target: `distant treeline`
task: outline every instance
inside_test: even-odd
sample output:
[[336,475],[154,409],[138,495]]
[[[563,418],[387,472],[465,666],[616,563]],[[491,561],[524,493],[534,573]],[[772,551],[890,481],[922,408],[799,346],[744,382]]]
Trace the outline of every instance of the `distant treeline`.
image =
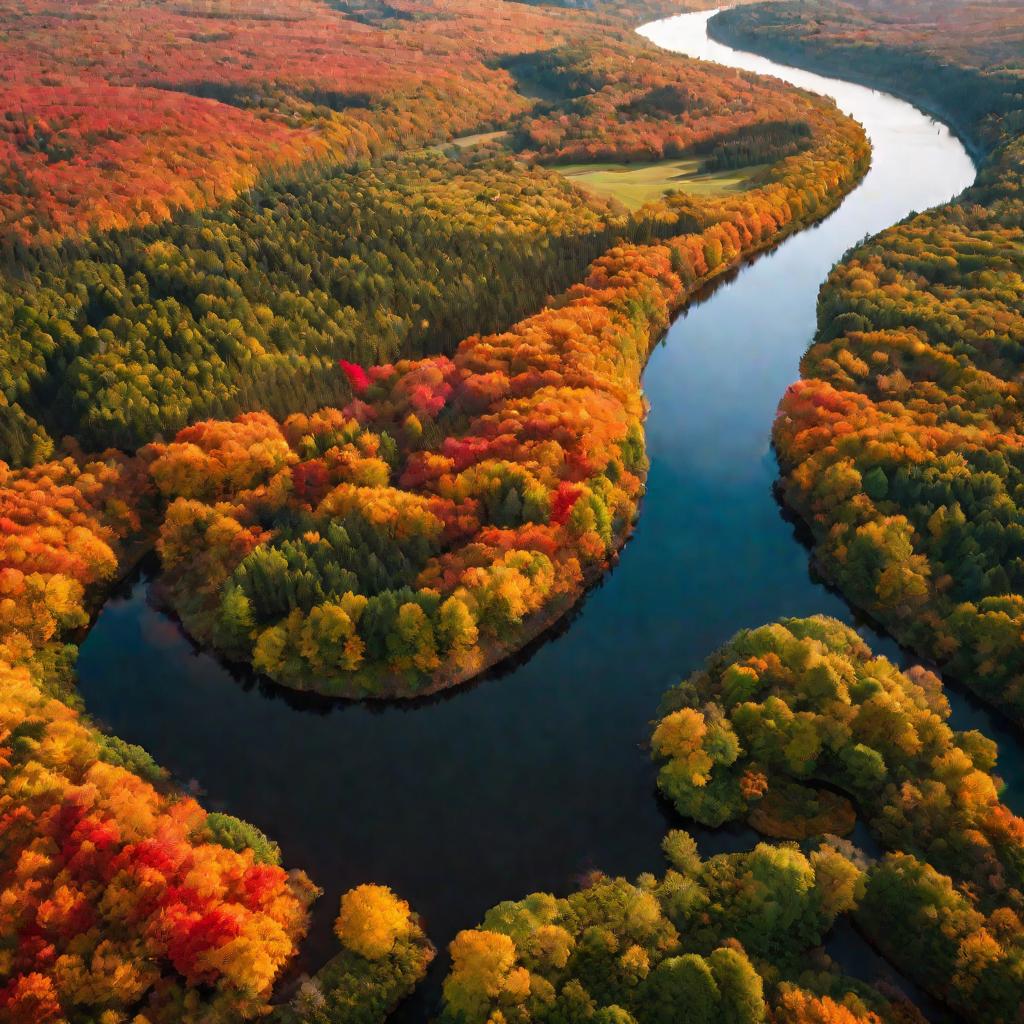
[[925,0],[901,0],[858,7],[810,2],[737,9],[712,20],[715,34],[778,57],[839,69],[958,115],[957,125],[985,158],[976,184],[951,204],[909,218],[851,251],[833,271],[819,298],[817,340],[802,361],[802,381],[786,394],[774,436],[784,471],[784,496],[813,527],[817,562],[853,601],[881,619],[899,638],[944,665],[980,696],[1024,721],[1024,478],[1020,382],[1024,361],[1024,208],[1020,199],[1024,178],[1024,16],[1017,7],[994,3],[949,6]]

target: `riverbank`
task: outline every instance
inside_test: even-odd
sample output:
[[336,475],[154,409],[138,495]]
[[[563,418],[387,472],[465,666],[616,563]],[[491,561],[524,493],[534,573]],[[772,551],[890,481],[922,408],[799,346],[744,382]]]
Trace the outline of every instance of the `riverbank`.
[[[249,673],[234,675],[146,603],[146,582],[107,608],[82,648],[80,686],[90,708],[126,738],[143,744],[180,777],[199,779],[209,801],[253,821],[280,840],[285,863],[302,863],[325,888],[302,959],[311,970],[333,953],[330,913],[342,891],[370,878],[390,884],[418,910],[439,949],[500,900],[539,890],[564,893],[592,868],[632,878],[661,864],[660,840],[678,822],[654,796],[654,774],[643,749],[661,694],[739,629],[788,615],[828,614],[856,624],[874,648],[905,663],[905,657],[808,572],[808,553],[772,498],[777,466],[770,450],[770,428],[779,398],[798,374],[798,363],[814,330],[816,294],[826,270],[868,231],[880,230],[926,202],[940,202],[969,184],[975,174],[965,151],[949,134],[909,105],[859,87],[830,82],[811,87],[834,89],[870,134],[875,156],[865,181],[819,226],[793,235],[693,302],[653,350],[644,375],[650,467],[641,518],[617,565],[576,609],[570,627],[538,643],[527,659],[422,704],[373,706],[333,703],[302,694],[265,689]],[[745,830],[697,830],[703,854],[749,848],[753,837]],[[702,23],[662,28],[664,43],[703,57],[708,42]],[[446,968],[440,956],[429,983],[397,1014],[399,1020],[425,1020]],[[998,722],[985,709],[958,703],[955,726],[999,734]],[[751,59],[754,69],[784,75],[785,69]]]

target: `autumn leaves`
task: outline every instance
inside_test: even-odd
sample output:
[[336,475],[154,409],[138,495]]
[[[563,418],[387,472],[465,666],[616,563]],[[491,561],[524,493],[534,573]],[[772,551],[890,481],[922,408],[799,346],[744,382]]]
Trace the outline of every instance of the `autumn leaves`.
[[[651,746],[660,766],[658,786],[683,816],[711,826],[743,818],[773,834],[815,835],[838,826],[801,828],[820,801],[794,797],[798,789],[809,797],[821,786],[851,799],[871,831],[892,854],[869,867],[853,904],[856,920],[908,975],[966,1014],[981,1004],[992,1021],[1012,1021],[1018,1008],[1024,956],[1020,925],[1024,823],[999,801],[995,744],[977,732],[956,733],[948,727],[949,708],[938,677],[916,666],[903,674],[885,658],[873,656],[854,631],[832,619],[819,618],[782,622],[742,632],[709,659],[705,667],[666,695]],[[916,929],[927,919],[939,923],[946,939],[934,948]]]
[[[191,630],[284,684],[347,696],[411,696],[461,681],[524,643],[569,607],[622,543],[635,517],[645,472],[639,382],[649,345],[693,290],[839,197],[831,191],[812,202],[798,186],[830,159],[839,188],[850,183],[858,165],[843,173],[837,131],[795,176],[743,199],[723,201],[707,210],[708,228],[655,245],[620,245],[590,265],[585,281],[506,333],[467,339],[453,355],[364,367],[345,361],[341,367],[356,395],[344,410],[292,417],[280,426],[260,414],[185,429],[174,443],[147,448],[154,478],[169,506],[159,545],[176,607]],[[852,130],[849,145],[857,154],[860,136]]]
[[[150,1021],[228,1020],[264,1005],[273,982],[306,927],[306,910],[316,890],[301,873],[288,874],[276,865],[276,850],[264,841],[259,855],[244,844],[222,845],[226,819],[213,824],[196,801],[170,793],[156,767],[142,751],[102,735],[74,709],[71,669],[75,650],[63,641],[87,622],[86,589],[111,581],[141,529],[146,504],[136,463],[112,452],[97,459],[73,458],[5,476],[2,506],[4,567],[0,572],[0,743],[3,749],[0,830],[4,838],[0,874],[5,899],[0,924],[5,966],[0,1005],[6,1020],[39,1024],[66,1020],[78,1007],[109,1008],[110,1020],[123,1019],[116,1008],[145,1004]],[[200,988],[208,993],[201,1004],[194,995]]]
[[[325,4],[288,0],[271,21],[254,5],[175,4],[90,3],[87,18],[61,18],[44,4],[19,5],[0,47],[0,73],[23,108],[0,129],[5,242],[19,262],[3,293],[3,454],[23,469],[2,468],[0,572],[0,883],[0,1012],[15,1021],[208,1022],[260,1015],[301,937],[314,888],[301,872],[285,873],[268,838],[177,793],[144,752],[101,733],[76,709],[71,641],[104,589],[155,539],[169,597],[194,635],[284,684],[348,696],[412,696],[469,678],[552,623],[608,565],[635,518],[645,473],[640,375],[650,344],[693,291],[744,257],[831,209],[865,167],[863,133],[827,106],[783,89],[699,72],[701,100],[691,104],[680,89],[693,68],[647,54],[632,77],[606,56],[584,15],[471,3],[419,6],[417,19],[350,20]],[[616,127],[597,141],[625,156],[744,135],[768,104],[804,141],[754,138],[774,167],[750,191],[707,204],[673,196],[637,220],[577,192],[555,174],[502,155],[454,159],[422,152],[384,163],[381,156],[517,117],[530,106],[495,57],[556,47],[571,37],[583,42],[578,73],[595,77],[601,97],[571,112],[564,138],[535,147],[548,159],[585,144],[606,116]],[[376,887],[360,887],[340,907],[341,954],[279,1014],[310,1021],[379,1019],[421,976],[433,952],[406,904]],[[651,988],[726,977],[733,958],[714,952],[663,971]],[[543,931],[529,955],[552,971],[566,965],[570,943],[557,931]],[[659,967],[639,939],[618,954],[630,978]],[[496,971],[514,996],[532,979],[508,960],[506,943]],[[131,451],[84,456],[65,432],[100,450],[113,442]],[[539,108],[529,130],[560,125],[561,112]],[[669,103],[685,125],[653,135]],[[117,53],[122,23],[146,36]],[[640,897],[640,917],[657,917],[649,897]]]

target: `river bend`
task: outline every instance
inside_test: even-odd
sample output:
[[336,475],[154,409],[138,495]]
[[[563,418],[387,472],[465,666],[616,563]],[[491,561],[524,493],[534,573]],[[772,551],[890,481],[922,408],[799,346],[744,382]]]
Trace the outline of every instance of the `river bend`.
[[[906,102],[877,91],[783,66],[708,40],[706,12],[652,23],[640,32],[665,49],[765,73],[829,96],[865,126],[874,148],[873,166],[863,182],[831,216],[752,262],[677,319],[651,357],[643,382],[651,408],[646,428],[651,468],[640,522],[618,565],[563,628],[481,682],[421,703],[372,707],[302,697],[236,672],[195,648],[176,623],[148,604],[149,573],[144,569],[107,603],[80,650],[80,689],[90,711],[124,739],[139,744],[202,795],[205,805],[251,820],[280,843],[286,866],[302,866],[324,890],[303,956],[307,969],[316,967],[335,947],[329,929],[341,892],[363,881],[389,884],[419,911],[439,948],[496,902],[540,889],[564,894],[592,867],[628,876],[663,867],[659,844],[668,827],[680,824],[658,799],[645,744],[660,695],[737,630],[784,616],[826,613],[857,625],[873,647],[899,658],[895,645],[860,624],[846,604],[809,574],[808,551],[772,496],[778,468],[769,442],[774,410],[814,332],[816,292],[829,269],[852,244],[908,215],[951,198],[974,180],[975,166],[951,131]],[[956,728],[980,728],[999,742],[1008,803],[1021,811],[1024,765],[1021,744],[992,713],[952,691]],[[704,852],[747,848],[754,839],[747,829],[699,830]],[[438,986],[434,981],[400,1016],[421,1020]],[[871,973],[876,967],[865,949],[851,951],[847,970]]]

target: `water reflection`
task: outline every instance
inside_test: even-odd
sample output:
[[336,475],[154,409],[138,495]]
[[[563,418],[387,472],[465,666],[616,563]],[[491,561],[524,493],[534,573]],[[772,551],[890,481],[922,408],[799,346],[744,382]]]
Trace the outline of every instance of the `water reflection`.
[[[540,889],[563,893],[593,867],[628,876],[661,868],[660,840],[678,821],[655,796],[654,773],[644,748],[661,693],[737,630],[783,616],[823,612],[854,623],[849,607],[809,572],[807,551],[772,496],[777,467],[768,442],[777,400],[798,372],[798,360],[814,331],[816,291],[828,268],[861,237],[955,194],[973,180],[973,167],[963,147],[946,129],[906,103],[879,93],[739,54],[706,40],[706,15],[686,15],[644,29],[660,46],[778,75],[832,96],[865,125],[876,149],[868,178],[823,225],[794,236],[678,318],[652,357],[644,379],[652,410],[647,425],[651,469],[641,521],[617,568],[560,628],[483,682],[423,703],[369,706],[326,701],[279,690],[200,651],[148,599],[148,571],[106,605],[81,649],[81,691],[94,714],[202,791],[206,805],[250,819],[280,842],[286,864],[303,866],[325,890],[302,959],[312,969],[334,949],[329,926],[342,891],[369,879],[391,885],[417,908],[440,947],[497,901]],[[980,728],[999,741],[1011,805],[1020,808],[1024,769],[1019,742],[990,712],[952,692],[957,728]],[[704,852],[747,848],[754,839],[746,828],[699,833]],[[403,1020],[423,1020],[438,991],[443,959],[428,984],[402,1012]],[[899,657],[894,645],[858,622],[863,634],[882,652]]]

